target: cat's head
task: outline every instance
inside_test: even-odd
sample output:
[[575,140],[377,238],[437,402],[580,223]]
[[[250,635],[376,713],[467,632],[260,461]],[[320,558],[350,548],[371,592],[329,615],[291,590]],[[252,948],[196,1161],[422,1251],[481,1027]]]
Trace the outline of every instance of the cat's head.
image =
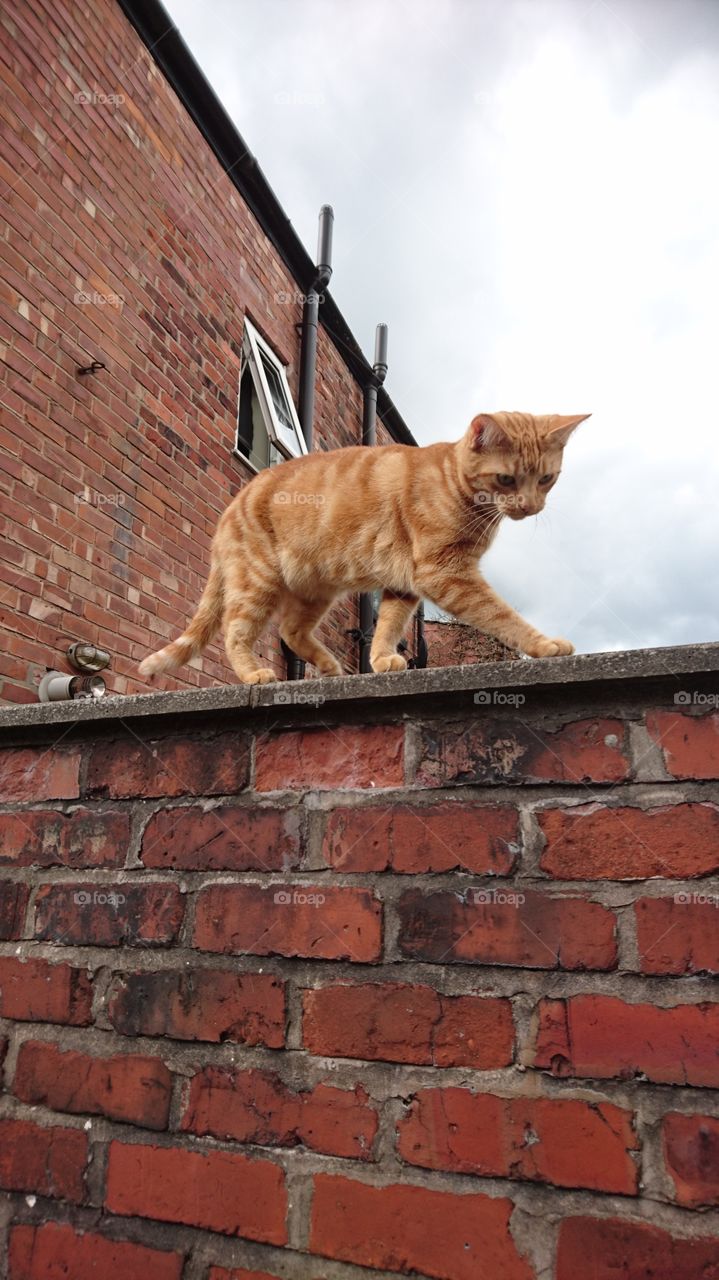
[[477,414],[459,445],[460,468],[463,486],[478,507],[484,506],[518,520],[540,512],[560,472],[564,446],[574,430],[589,414],[565,416],[499,412]]

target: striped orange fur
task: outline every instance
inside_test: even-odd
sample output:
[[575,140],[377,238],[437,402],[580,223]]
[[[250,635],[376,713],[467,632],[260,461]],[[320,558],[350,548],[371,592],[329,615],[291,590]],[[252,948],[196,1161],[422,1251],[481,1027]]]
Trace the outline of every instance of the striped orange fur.
[[266,682],[276,678],[272,670],[259,666],[252,649],[272,618],[278,618],[283,640],[324,675],[341,675],[340,664],[314,633],[319,622],[338,596],[381,588],[382,600],[371,650],[371,666],[377,672],[402,670],[407,664],[396,647],[421,597],[427,597],[460,618],[533,658],[574,652],[565,639],[545,637],[503,601],[481,577],[477,564],[491,543],[503,518],[521,519],[539,512],[560,471],[564,446],[574,428],[589,415],[535,416],[524,413],[477,414],[461,441],[416,448],[406,446],[354,447],[297,458],[260,473],[245,486],[222,514],[213,542],[210,574],[196,614],[181,637],[141,662],[140,673],[147,676],[182,665],[204,648],[222,626],[228,659],[241,682]]

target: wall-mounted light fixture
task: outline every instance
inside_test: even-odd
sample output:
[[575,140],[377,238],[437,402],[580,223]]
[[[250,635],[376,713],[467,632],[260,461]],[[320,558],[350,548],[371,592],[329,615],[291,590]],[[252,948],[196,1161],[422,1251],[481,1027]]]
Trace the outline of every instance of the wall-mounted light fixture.
[[72,642],[67,651],[67,658],[71,666],[77,671],[87,674],[93,674],[105,669],[109,665],[111,656],[109,652],[101,649],[89,642]]

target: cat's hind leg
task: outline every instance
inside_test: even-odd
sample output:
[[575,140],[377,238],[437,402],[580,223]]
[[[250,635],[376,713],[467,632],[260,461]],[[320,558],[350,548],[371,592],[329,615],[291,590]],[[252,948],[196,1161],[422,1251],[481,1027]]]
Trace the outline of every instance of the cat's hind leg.
[[407,661],[397,650],[397,645],[419,603],[419,597],[409,594],[402,594],[386,590],[383,592],[370,654],[370,664],[375,673],[404,670],[407,666]]
[[280,608],[280,635],[287,645],[300,658],[316,667],[320,674],[326,676],[338,676],[342,674],[342,666],[315,634],[315,629],[331,605],[334,597],[326,597],[309,600],[303,599],[287,591],[283,596]]
[[244,683],[268,683],[278,678],[271,668],[261,667],[253,649],[276,609],[279,597],[279,588],[273,584],[233,568],[225,573],[225,608],[223,621],[226,655],[239,680]]

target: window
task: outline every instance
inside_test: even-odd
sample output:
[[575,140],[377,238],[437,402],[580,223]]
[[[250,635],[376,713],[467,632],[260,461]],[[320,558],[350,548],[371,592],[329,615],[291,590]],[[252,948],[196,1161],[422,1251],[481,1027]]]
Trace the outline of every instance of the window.
[[246,318],[243,340],[239,390],[236,451],[257,470],[274,465],[290,457],[306,454],[307,448],[291,396],[284,367],[270,347]]

